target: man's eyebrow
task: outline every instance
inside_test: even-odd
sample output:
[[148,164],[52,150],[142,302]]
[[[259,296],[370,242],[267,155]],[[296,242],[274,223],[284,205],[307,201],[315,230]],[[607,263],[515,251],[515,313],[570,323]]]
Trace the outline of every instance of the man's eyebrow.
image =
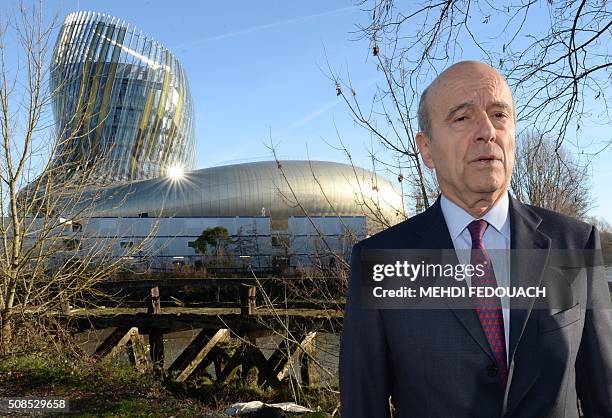
[[[469,101],[467,102],[463,102],[457,105],[452,107],[449,111],[446,117],[446,120],[450,120],[455,114],[467,108],[474,106],[474,102]],[[506,111],[512,112],[513,107],[504,101],[495,101],[490,104],[488,108],[500,108]]]
[[512,106],[507,103],[503,101],[496,101],[491,104],[490,107],[499,108],[501,108],[508,111],[512,111]]
[[460,111],[473,106],[475,104],[474,103],[470,101],[471,102],[463,102],[457,105],[452,107],[449,111],[446,117],[447,120],[451,118],[455,114]]

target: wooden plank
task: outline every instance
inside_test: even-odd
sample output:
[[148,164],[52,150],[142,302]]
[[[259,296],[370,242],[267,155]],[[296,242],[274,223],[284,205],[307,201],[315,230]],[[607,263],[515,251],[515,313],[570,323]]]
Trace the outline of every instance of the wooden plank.
[[256,308],[256,286],[247,286],[245,285],[240,287],[240,302],[241,314],[244,316],[252,315],[255,314]]
[[139,372],[144,373],[148,370],[148,362],[146,354],[145,345],[143,337],[138,332],[136,328],[132,328],[130,339],[127,343],[128,353],[129,358],[131,363],[136,367]]
[[305,334],[299,332],[296,336],[297,341],[293,340],[289,340],[285,338],[280,342],[277,348],[268,359],[268,362],[272,368],[275,375],[278,375],[283,369],[290,355],[299,345],[298,341],[305,339]]
[[161,312],[160,294],[158,285],[150,289],[150,293],[148,299],[147,313],[152,314],[160,314]]
[[238,347],[221,372],[216,379],[216,384],[223,385],[227,383],[235,374],[238,368],[242,365],[244,352],[244,346],[240,346],[242,347]]
[[258,347],[250,346],[248,349],[248,355],[251,363],[257,368],[258,372],[258,385],[261,387],[269,386],[275,389],[280,388],[280,382],[274,372],[272,367]]
[[207,371],[208,365],[214,364],[215,376],[219,376],[222,370],[230,359],[230,357],[226,351],[218,344],[204,357],[200,363],[192,373],[191,375],[192,377],[197,375],[206,374],[210,375]]
[[149,340],[150,352],[154,374],[161,375],[164,368],[165,355],[164,350],[163,333],[159,332],[149,332]]
[[136,327],[129,328],[125,327],[118,327],[101,343],[95,351],[94,356],[101,358],[108,356],[114,356],[125,346],[132,336],[132,332],[135,328],[136,332],[138,332]]
[[[183,369],[178,372],[174,380],[178,382],[184,382],[189,377],[202,361],[218,343],[224,342],[228,341],[231,335],[229,329],[219,329],[212,338],[208,341],[204,347],[198,349],[194,349],[193,359],[187,363]],[[189,354],[190,357],[193,354]]]
[[[158,329],[152,329],[149,333],[149,337],[150,353],[153,365],[153,369],[154,375],[158,376],[162,375],[164,367],[165,358],[163,337],[163,333]],[[159,288],[156,286],[150,289],[148,300],[147,314],[156,316],[161,314],[160,295]]]
[[123,288],[127,287],[132,288],[171,287],[191,287],[195,288],[200,287],[233,287],[245,285],[255,285],[262,282],[275,282],[282,283],[287,280],[298,280],[296,279],[270,278],[266,277],[260,278],[247,277],[245,278],[165,278],[151,279],[121,280],[96,284],[97,288]]
[[203,349],[210,340],[212,336],[214,336],[217,331],[206,329],[202,329],[191,341],[170,366],[168,369],[169,376],[173,377],[178,373],[186,368],[190,362],[194,359],[198,352]]
[[121,350],[125,348],[127,352],[130,362],[141,372],[146,372],[148,368],[148,364],[146,356],[144,341],[136,326],[131,328],[117,328],[108,336],[96,350],[94,354],[96,357],[101,358],[108,356],[112,357],[118,355]]
[[256,300],[257,292],[257,287],[255,286],[249,286],[249,292],[248,296],[249,306],[249,313],[254,315],[257,308]]
[[319,385],[318,371],[316,361],[316,333],[312,333],[315,334],[311,340],[303,347],[304,352],[301,357],[301,375],[302,385],[311,387],[315,387]]
[[[97,329],[135,326],[144,333],[148,334],[152,330],[165,330],[165,332],[195,328],[200,329],[217,330],[223,328],[228,328],[239,334],[256,331],[275,330],[282,333],[286,332],[286,324],[278,320],[278,315],[287,319],[290,332],[297,333],[304,330],[337,332],[338,323],[342,317],[342,311],[334,312],[309,311],[279,310],[275,315],[259,308],[257,314],[245,317],[236,310],[202,308],[198,309],[165,308],[162,314],[152,316],[141,309],[114,309],[81,310],[73,310],[70,317],[58,315],[58,319],[64,323],[68,323],[80,331],[91,329]],[[330,316],[334,316],[335,321],[330,321]]]
[[308,346],[312,344],[312,340],[316,337],[316,332],[309,332],[299,346],[295,349],[286,363],[282,369],[277,375],[278,380],[281,381],[288,376],[290,370],[297,364],[300,357]]
[[[219,376],[224,368],[228,363],[230,359],[228,353],[224,350],[217,346],[211,351],[211,355],[213,359],[214,366],[215,372],[215,376]],[[201,367],[203,364],[201,362]]]

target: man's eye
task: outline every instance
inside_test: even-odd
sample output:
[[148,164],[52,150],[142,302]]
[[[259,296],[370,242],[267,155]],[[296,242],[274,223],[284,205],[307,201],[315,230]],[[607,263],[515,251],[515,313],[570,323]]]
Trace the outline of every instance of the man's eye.
[[497,112],[493,115],[498,119],[503,119],[507,118],[507,115],[505,113],[501,112]]
[[467,117],[465,116],[460,116],[455,118],[455,122],[459,122],[467,120]]

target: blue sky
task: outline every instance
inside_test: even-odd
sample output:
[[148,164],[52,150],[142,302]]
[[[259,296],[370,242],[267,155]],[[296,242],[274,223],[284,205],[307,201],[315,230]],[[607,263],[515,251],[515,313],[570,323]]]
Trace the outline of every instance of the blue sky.
[[[338,133],[350,150],[356,164],[369,168],[368,151],[371,141],[368,135],[353,123],[344,104],[336,97],[333,83],[326,77],[327,61],[336,72],[349,73],[358,94],[365,96],[374,92],[375,83],[382,81],[370,57],[368,41],[356,41],[356,23],[367,23],[369,15],[349,0],[269,1],[225,1],[58,0],[45,3],[45,14],[59,13],[60,22],[67,13],[77,10],[99,11],[124,19],[169,48],[183,64],[190,84],[195,107],[197,152],[196,160],[198,168],[224,164],[272,158],[266,146],[272,139],[281,158],[309,158],[346,162],[345,156],[326,143],[338,144]],[[612,223],[612,195],[607,184],[612,174],[612,153],[609,149],[600,155],[593,166],[593,192],[598,204],[591,214],[605,218]],[[611,139],[609,130],[604,127],[583,127],[582,136]]]
[[[343,155],[335,155],[321,138],[335,141],[334,119],[339,126],[356,131],[341,101],[336,97],[334,84],[325,77],[326,62],[325,50],[336,71],[355,66],[355,82],[363,84],[378,76],[372,67],[364,64],[368,54],[368,43],[350,41],[357,22],[367,17],[349,1],[314,1],[302,2],[268,1],[207,2],[185,1],[172,3],[157,1],[62,1],[51,4],[63,15],[78,9],[104,12],[121,18],[136,26],[170,49],[184,65],[190,85],[196,114],[197,167],[270,158],[271,154],[264,144],[274,141],[282,158],[305,158],[307,147],[311,158],[340,160]],[[346,138],[352,137],[355,133],[347,131]],[[364,144],[362,156],[367,155]],[[168,3],[176,6],[168,10]]]

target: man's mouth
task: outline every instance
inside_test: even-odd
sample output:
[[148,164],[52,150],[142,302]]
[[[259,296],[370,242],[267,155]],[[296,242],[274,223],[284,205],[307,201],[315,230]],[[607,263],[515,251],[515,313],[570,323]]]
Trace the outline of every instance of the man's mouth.
[[502,161],[499,159],[492,155],[484,155],[478,157],[471,162],[484,165],[495,163],[497,161]]

